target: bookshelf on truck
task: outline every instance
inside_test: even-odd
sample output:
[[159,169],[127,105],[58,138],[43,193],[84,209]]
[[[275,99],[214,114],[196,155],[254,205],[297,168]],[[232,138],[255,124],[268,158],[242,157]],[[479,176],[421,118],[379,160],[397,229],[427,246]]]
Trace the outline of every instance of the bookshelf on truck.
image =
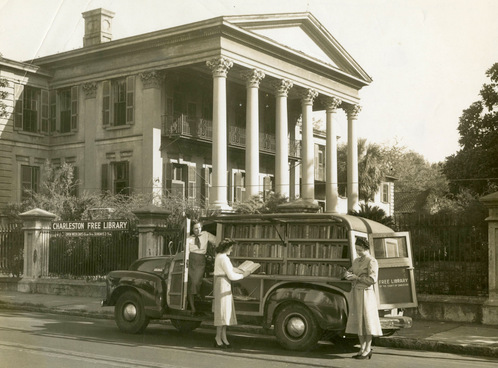
[[[294,350],[307,350],[313,348],[322,338],[343,339],[347,320],[351,288],[351,282],[344,279],[344,274],[356,257],[354,243],[356,237],[363,237],[369,240],[372,255],[379,261],[379,279],[375,286],[382,328],[385,334],[393,334],[397,329],[411,327],[411,319],[403,315],[403,309],[417,307],[410,236],[405,232],[397,232],[379,223],[366,219],[348,215],[316,213],[283,213],[285,214],[225,215],[204,219],[204,229],[216,235],[218,242],[225,238],[231,238],[236,242],[230,258],[235,267],[252,262],[260,266],[248,277],[232,283],[232,288],[237,316],[239,323],[250,323],[272,329],[278,341],[284,348]],[[193,330],[204,321],[212,320],[211,306],[213,277],[208,263],[202,289],[203,299],[196,302],[196,308],[204,312],[203,317],[189,315],[186,297],[188,274],[188,249],[175,255],[155,257],[151,260],[164,259],[165,264],[158,277],[162,279],[161,291],[164,295],[149,295],[142,290],[136,290],[136,298],[125,303],[115,304],[119,296],[113,296],[113,287],[120,284],[111,273],[108,279],[108,294],[104,305],[116,305],[116,321],[121,329],[126,331],[125,308],[131,304],[137,306],[137,314],[143,312],[147,321],[151,318],[168,318],[180,330]],[[134,299],[140,299],[142,306]]]

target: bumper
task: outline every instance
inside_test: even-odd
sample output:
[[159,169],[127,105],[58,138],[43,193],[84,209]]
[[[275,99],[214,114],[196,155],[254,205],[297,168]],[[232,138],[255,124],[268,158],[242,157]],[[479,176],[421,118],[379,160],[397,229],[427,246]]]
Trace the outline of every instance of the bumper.
[[401,316],[390,316],[386,317],[380,317],[380,321],[382,329],[385,330],[399,329],[404,328],[408,328],[412,327],[412,319],[411,317]]
[[101,302],[101,307],[104,307],[109,306],[107,299],[103,299]]

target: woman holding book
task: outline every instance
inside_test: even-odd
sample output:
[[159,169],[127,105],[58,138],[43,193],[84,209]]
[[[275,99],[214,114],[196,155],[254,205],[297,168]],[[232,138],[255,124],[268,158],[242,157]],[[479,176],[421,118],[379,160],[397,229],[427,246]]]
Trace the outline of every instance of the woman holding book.
[[377,307],[377,301],[373,285],[377,282],[378,274],[378,264],[375,258],[371,256],[369,251],[370,247],[368,242],[365,238],[357,237],[355,247],[358,257],[353,261],[352,266],[345,276],[346,279],[352,281],[351,302],[346,328],[346,333],[357,334],[359,338],[361,348],[359,352],[352,357],[355,359],[370,359],[373,353],[371,349],[371,345],[373,336],[382,336],[382,332]]
[[214,346],[218,348],[230,348],[231,346],[227,339],[226,332],[227,326],[236,325],[237,323],[231,286],[231,282],[242,279],[250,274],[249,270],[243,272],[233,266],[228,256],[231,252],[235,243],[232,239],[224,239],[216,248],[217,254],[215,258],[214,273],[214,301],[213,305],[214,319],[214,324],[216,327],[216,334]]

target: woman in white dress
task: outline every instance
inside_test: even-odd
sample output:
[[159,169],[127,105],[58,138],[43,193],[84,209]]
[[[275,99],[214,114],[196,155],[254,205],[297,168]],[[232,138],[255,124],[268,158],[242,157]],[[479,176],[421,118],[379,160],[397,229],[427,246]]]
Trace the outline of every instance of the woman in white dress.
[[214,324],[216,327],[216,336],[214,346],[218,348],[230,348],[231,346],[227,339],[226,332],[227,326],[233,325],[237,325],[231,286],[231,281],[239,280],[251,274],[247,271],[243,273],[238,269],[233,267],[231,262],[228,256],[231,252],[235,243],[232,239],[224,239],[216,248],[217,253],[214,266],[214,302],[213,306],[214,318]]
[[377,260],[370,255],[369,250],[370,246],[367,240],[363,238],[357,237],[355,244],[356,253],[359,255],[353,262],[351,268],[344,278],[353,281],[351,296],[352,295],[350,308],[346,328],[346,333],[354,334],[358,335],[361,347],[360,351],[352,358],[359,359],[370,359],[372,355],[371,345],[373,336],[382,336],[382,331],[377,306],[377,301],[373,285],[377,282],[378,274],[378,265]]

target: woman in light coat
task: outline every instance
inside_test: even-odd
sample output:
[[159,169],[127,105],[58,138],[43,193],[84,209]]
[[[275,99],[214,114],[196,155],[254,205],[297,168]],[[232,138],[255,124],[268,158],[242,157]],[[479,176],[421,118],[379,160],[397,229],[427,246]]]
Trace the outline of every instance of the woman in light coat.
[[346,329],[346,333],[354,334],[358,335],[361,347],[359,352],[352,358],[359,359],[370,359],[373,353],[371,349],[371,345],[373,336],[382,336],[382,331],[379,318],[377,306],[377,301],[373,285],[377,282],[378,274],[378,264],[375,258],[371,256],[369,251],[370,247],[368,242],[365,238],[357,237],[355,244],[356,253],[358,254],[345,278],[353,282],[351,294],[352,295],[351,302]]
[[227,326],[237,324],[231,286],[231,281],[239,280],[251,274],[247,271],[243,273],[238,269],[233,267],[231,262],[228,256],[231,252],[235,243],[232,239],[224,239],[216,248],[217,254],[215,258],[214,273],[214,302],[213,306],[214,318],[214,324],[216,327],[216,334],[214,346],[218,348],[230,348],[231,346],[227,339],[226,332]]

